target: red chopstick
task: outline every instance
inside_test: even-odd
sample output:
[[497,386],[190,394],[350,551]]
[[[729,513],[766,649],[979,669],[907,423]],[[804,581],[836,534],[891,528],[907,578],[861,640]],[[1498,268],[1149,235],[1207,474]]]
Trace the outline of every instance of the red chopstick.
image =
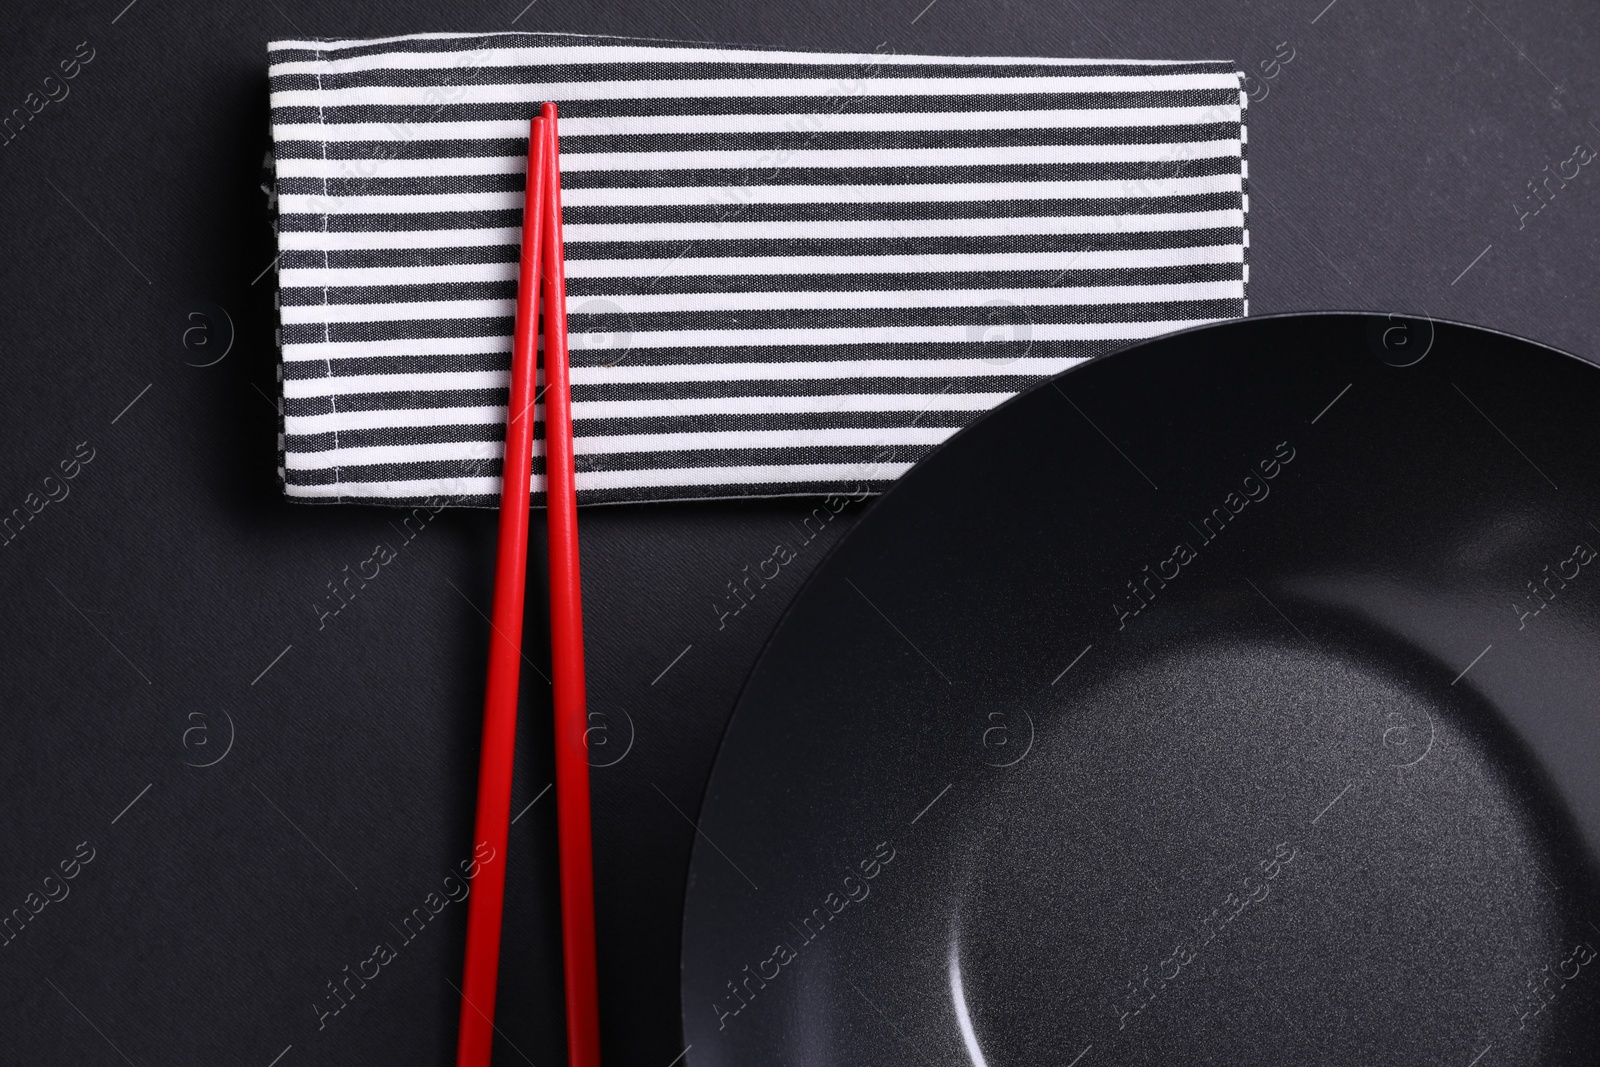
[[544,326],[546,502],[548,529],[557,816],[569,1067],[600,1067],[600,1052],[589,780],[585,737],[587,729],[574,455],[568,351],[556,104],[544,103],[542,112],[548,169],[544,192]]
[[492,850],[488,859],[480,859],[468,901],[467,934],[457,1055],[457,1067],[488,1067],[491,1053],[503,905],[525,593],[536,370],[536,340],[540,253],[543,248],[549,140],[544,136],[545,119],[536,117],[531,123],[516,315],[512,357],[493,602],[473,854],[486,842]]

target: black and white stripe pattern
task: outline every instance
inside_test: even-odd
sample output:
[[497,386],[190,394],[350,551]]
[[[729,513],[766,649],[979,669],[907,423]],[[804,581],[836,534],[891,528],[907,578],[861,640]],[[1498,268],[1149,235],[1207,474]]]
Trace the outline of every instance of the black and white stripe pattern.
[[[279,245],[285,493],[305,501],[497,503],[528,120],[544,99],[559,102],[579,496],[584,503],[879,490],[968,421],[1035,381],[1134,340],[1246,313],[1244,99],[1234,64],[819,54],[698,47],[533,34],[431,35],[372,41],[277,41],[269,46]],[[542,492],[542,455],[536,456],[533,490]]]

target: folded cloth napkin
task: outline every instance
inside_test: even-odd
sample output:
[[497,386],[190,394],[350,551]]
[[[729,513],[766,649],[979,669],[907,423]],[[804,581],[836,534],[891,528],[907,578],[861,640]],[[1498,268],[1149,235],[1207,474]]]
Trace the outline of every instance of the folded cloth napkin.
[[[804,53],[518,33],[327,41],[283,40],[269,45],[282,356],[281,478],[289,498],[315,502],[496,504],[498,495],[529,118],[543,100],[559,102],[578,493],[581,503],[879,491],[960,427],[1029,384],[1140,338],[1247,313],[1245,99],[1234,63]],[[541,440],[532,489],[543,490]]]

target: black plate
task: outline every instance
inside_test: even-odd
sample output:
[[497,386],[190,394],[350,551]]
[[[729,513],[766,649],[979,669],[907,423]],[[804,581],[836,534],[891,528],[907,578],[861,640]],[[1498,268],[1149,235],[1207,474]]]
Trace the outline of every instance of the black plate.
[[691,1064],[1057,1065],[1127,1063],[1595,1063],[1600,1041],[1600,927],[1595,860],[1600,836],[1600,370],[1567,355],[1477,329],[1418,320],[1332,314],[1243,321],[1166,338],[1085,365],[1006,404],[912,471],[841,545],[800,595],[747,685],[711,780],[692,864],[684,929],[683,1014]]

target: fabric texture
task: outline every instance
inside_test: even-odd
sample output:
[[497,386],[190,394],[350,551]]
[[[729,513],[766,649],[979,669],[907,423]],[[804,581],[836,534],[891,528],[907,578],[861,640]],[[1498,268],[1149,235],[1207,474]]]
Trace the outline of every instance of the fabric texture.
[[[962,426],[1031,383],[1139,339],[1247,313],[1245,99],[1235,63],[797,53],[538,34],[432,34],[372,41],[280,40],[269,45],[282,365],[281,479],[292,500],[495,506],[498,496],[529,119],[545,99],[558,103],[579,502],[586,503],[879,491]],[[543,499],[541,417],[532,490]]]

